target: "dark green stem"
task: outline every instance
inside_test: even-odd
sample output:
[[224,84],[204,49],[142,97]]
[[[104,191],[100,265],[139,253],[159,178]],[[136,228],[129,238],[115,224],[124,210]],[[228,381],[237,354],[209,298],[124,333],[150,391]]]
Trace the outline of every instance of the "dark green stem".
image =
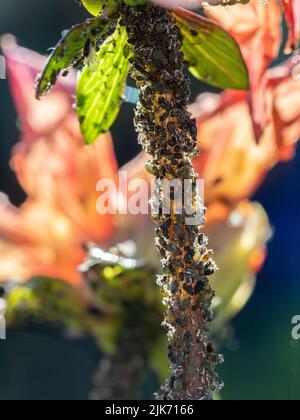
[[125,328],[118,344],[117,351],[110,356],[107,356],[101,361],[100,366],[94,378],[94,388],[91,394],[91,400],[130,400],[135,399],[139,393],[142,381],[145,374],[145,369],[148,365],[149,355],[149,346],[148,339],[145,335],[145,330],[140,326],[131,325],[127,330]]

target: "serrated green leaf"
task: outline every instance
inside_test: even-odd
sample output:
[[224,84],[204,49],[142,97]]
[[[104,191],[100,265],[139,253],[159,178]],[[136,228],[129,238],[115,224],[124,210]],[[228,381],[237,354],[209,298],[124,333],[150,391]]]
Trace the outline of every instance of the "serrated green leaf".
[[178,9],[174,13],[179,27],[183,36],[183,52],[186,60],[189,64],[189,69],[193,75],[209,84],[219,88],[226,89],[249,90],[249,76],[247,68],[239,47],[233,37],[220,27],[211,21],[195,13],[182,9]]
[[55,48],[50,56],[42,74],[41,75],[38,80],[36,91],[37,98],[39,98],[50,91],[56,82],[58,77],[65,71],[73,67],[83,66],[85,60],[89,55],[92,48],[98,48],[99,43],[112,33],[115,28],[116,22],[112,17],[111,19],[100,17],[98,18],[93,18],[73,27],[65,33]]
[[79,81],[77,91],[77,108],[81,129],[84,137],[87,143],[91,144],[103,133],[108,131],[118,115],[122,101],[122,97],[129,67],[129,57],[126,52],[127,38],[127,33],[125,28],[121,27],[104,43],[97,55],[98,62],[95,68],[86,66]]

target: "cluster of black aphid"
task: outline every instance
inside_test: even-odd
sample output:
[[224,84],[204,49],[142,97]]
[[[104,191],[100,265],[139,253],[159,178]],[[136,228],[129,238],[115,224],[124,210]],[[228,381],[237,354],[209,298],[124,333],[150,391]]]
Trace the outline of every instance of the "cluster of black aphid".
[[[189,81],[183,74],[184,59],[181,49],[181,36],[173,18],[169,12],[157,6],[148,5],[141,7],[124,7],[122,14],[122,23],[127,27],[128,41],[132,48],[132,74],[140,90],[140,100],[137,106],[135,121],[140,143],[152,157],[146,168],[158,179],[179,180],[191,180],[192,198],[190,205],[194,211],[195,215],[201,213],[204,221],[205,209],[197,198],[196,177],[191,160],[198,153],[196,124],[187,110],[187,106],[190,96]],[[207,239],[200,230],[202,226],[186,224],[187,214],[163,214],[162,210],[164,202],[169,199],[161,188],[153,197],[155,207],[161,210],[153,217],[157,224],[157,246],[163,262],[163,273],[157,280],[162,289],[167,310],[166,317],[163,325],[167,328],[169,339],[169,357],[171,364],[172,376],[158,393],[157,398],[170,400],[191,399],[211,399],[214,392],[220,389],[220,383],[217,375],[214,371],[215,365],[220,361],[207,337],[213,314],[210,308],[214,294],[209,284],[208,277],[215,272],[215,265],[207,248]]]
[[[62,38],[54,50],[44,71],[50,73],[47,77],[48,82],[47,86],[43,87],[40,93],[40,84],[42,77],[39,77],[37,81],[37,97],[47,93],[52,89],[60,75],[66,77],[69,73],[69,69],[74,68],[80,70],[84,67],[92,51],[98,52],[99,51],[104,40],[114,33],[117,23],[117,17],[114,16],[109,19],[107,16],[100,16],[95,19],[89,19],[84,22],[73,27],[62,36]],[[60,64],[55,66],[50,64],[53,59],[53,54],[56,62]]]

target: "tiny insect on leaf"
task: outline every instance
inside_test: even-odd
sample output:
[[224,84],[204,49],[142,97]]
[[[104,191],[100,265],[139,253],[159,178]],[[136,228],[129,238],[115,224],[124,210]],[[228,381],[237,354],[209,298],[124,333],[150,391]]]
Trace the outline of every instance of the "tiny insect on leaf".
[[115,23],[114,19],[109,19],[100,17],[86,20],[85,22],[73,27],[65,33],[53,51],[49,58],[44,70],[39,78],[37,83],[36,94],[37,98],[39,98],[50,91],[55,84],[58,77],[68,69],[72,67],[77,67],[84,64],[85,59],[88,57],[92,46],[95,46],[108,36],[113,30]]

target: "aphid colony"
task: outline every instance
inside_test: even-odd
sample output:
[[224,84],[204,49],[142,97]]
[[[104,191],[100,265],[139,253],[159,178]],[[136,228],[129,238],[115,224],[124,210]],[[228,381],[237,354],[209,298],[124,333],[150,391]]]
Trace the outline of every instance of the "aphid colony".
[[[167,11],[155,6],[148,5],[136,8],[124,7],[122,14],[122,22],[127,28],[129,43],[132,47],[132,74],[140,90],[140,100],[137,107],[135,121],[140,143],[153,158],[147,165],[148,171],[159,179],[192,180],[192,200],[190,204],[195,214],[199,213],[199,202],[196,189],[196,176],[190,159],[198,153],[196,125],[187,110],[187,104],[190,97],[189,82],[183,74],[184,57],[181,51],[181,37],[173,19]],[[174,199],[171,195],[171,215],[166,215],[161,211],[153,217],[157,225],[157,235],[156,244],[163,263],[163,273],[157,280],[162,289],[167,312],[163,325],[167,328],[169,339],[169,357],[173,374],[157,395],[157,399],[211,399],[214,392],[220,389],[220,383],[218,377],[214,372],[215,365],[221,361],[207,337],[209,325],[213,319],[213,313],[210,308],[214,294],[209,284],[208,277],[217,269],[212,259],[212,252],[206,249],[207,239],[198,225],[186,225],[186,213],[179,215],[174,213]],[[162,209],[166,198],[162,187],[154,194],[153,201],[156,208]],[[205,209],[201,206],[201,210],[204,221]]]

